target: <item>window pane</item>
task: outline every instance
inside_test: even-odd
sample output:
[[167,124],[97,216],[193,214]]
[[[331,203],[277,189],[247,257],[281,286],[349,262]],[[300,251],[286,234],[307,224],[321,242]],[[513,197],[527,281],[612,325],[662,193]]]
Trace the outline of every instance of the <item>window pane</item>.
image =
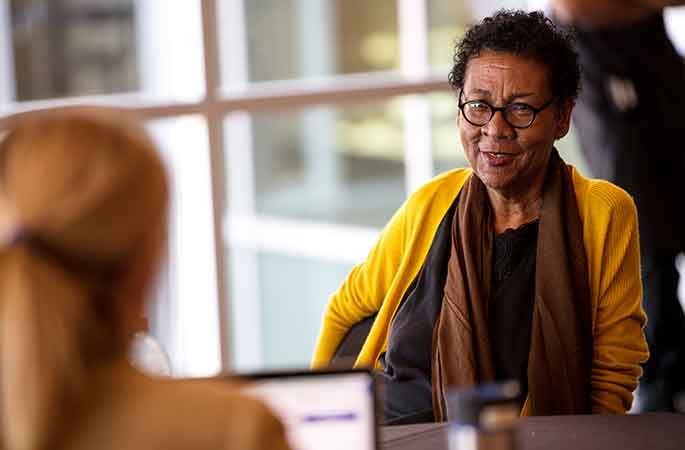
[[[332,107],[316,107],[288,113],[259,113],[251,116],[247,142],[235,142],[238,132],[232,132],[232,117],[228,119],[227,130],[230,191],[232,208],[241,212],[252,212],[301,219],[378,227],[382,227],[405,199],[403,149],[402,98],[388,101]],[[251,162],[246,161],[245,149],[252,145]],[[251,170],[252,177],[245,177],[245,170]],[[252,204],[244,198],[254,196]]]
[[[398,67],[397,12],[396,0],[338,0],[332,1],[310,0],[220,0],[219,27],[222,43],[224,82],[230,86],[235,83],[289,79],[394,69]],[[235,77],[238,71],[234,65],[243,63],[246,67],[241,76]],[[243,24],[238,23],[235,13],[241,9],[245,19]],[[247,47],[246,61],[239,61],[243,45]]]
[[472,20],[472,14],[468,1],[438,0],[428,0],[426,5],[427,9],[428,29],[428,58],[430,66],[446,67],[452,64],[452,56],[454,45],[457,39],[461,37]]
[[159,0],[9,0],[9,8],[14,65],[14,100],[21,101],[65,97],[142,91],[148,94],[171,96],[182,99],[194,99],[204,93],[203,54],[199,0],[186,0],[179,2]]
[[137,72],[133,0],[80,1],[52,0],[10,0],[13,47],[15,59],[16,96],[18,100],[30,100],[54,97],[119,92],[137,90],[139,83]]
[[234,359],[233,367],[239,371],[267,368],[308,368],[325,309],[330,295],[336,290],[351,268],[352,263],[337,263],[301,258],[295,258],[279,254],[236,247],[229,250],[230,263],[232,354]]
[[518,9],[526,9],[531,1],[523,0],[427,0],[428,40],[428,57],[430,65],[440,67],[452,65],[453,50],[455,42],[461,38],[468,27],[475,22],[501,8]]
[[436,93],[428,96],[430,105],[431,117],[432,143],[434,163],[434,171],[436,174],[459,167],[468,167],[468,162],[463,151],[455,121],[458,109],[456,100],[452,93]]

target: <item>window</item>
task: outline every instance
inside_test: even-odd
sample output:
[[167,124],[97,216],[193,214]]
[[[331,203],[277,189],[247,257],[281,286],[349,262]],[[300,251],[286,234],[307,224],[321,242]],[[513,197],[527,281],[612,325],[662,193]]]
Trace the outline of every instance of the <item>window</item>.
[[[151,311],[152,330],[169,352],[176,375],[208,375],[222,367],[238,369],[307,366],[328,298],[354,264],[364,259],[385,222],[409,194],[438,172],[465,165],[454,123],[457,106],[446,80],[455,41],[468,24],[497,7],[527,6],[525,0],[373,0],[184,0],[0,0],[0,26],[0,108],[5,112],[81,101],[130,105],[146,118],[153,137],[159,143],[172,175],[173,211],[168,267],[162,276],[160,294]],[[565,158],[582,165],[572,135],[560,146]]]
[[14,57],[14,78],[16,82],[16,99],[20,101],[72,96],[137,91],[140,82],[138,76],[134,0],[81,1],[11,0],[9,13],[11,18],[11,40]]
[[[241,52],[245,53],[247,81],[254,82],[324,77],[339,74],[362,73],[397,69],[399,60],[397,5],[395,0],[378,0],[371,2],[364,0],[336,0],[328,1],[304,0],[273,0],[251,1],[219,0],[221,18],[234,22],[241,19],[235,14],[242,9],[242,35],[236,35],[235,28],[219,26],[219,34],[224,37],[221,57],[225,71],[231,71],[230,66],[236,64],[232,47],[243,45]],[[235,80],[225,76],[224,80],[229,89],[234,88]]]

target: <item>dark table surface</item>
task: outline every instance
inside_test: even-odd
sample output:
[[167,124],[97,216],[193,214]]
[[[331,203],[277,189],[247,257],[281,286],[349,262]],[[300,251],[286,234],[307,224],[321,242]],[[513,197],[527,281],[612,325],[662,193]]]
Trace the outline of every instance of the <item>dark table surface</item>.
[[[685,414],[647,414],[643,415],[613,416],[566,416],[530,417],[519,419],[519,428],[520,450],[596,450],[614,449],[627,450],[685,450]],[[380,436],[381,450],[447,450],[447,423],[435,423],[400,426],[382,427]]]

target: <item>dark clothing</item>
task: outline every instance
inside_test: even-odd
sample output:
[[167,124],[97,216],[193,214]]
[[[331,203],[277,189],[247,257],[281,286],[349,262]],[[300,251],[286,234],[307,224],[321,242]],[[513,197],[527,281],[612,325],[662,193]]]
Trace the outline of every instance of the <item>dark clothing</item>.
[[[640,387],[640,411],[675,410],[676,395],[682,395],[685,388],[685,338],[683,310],[676,296],[679,278],[674,262],[677,252],[670,253],[650,253],[642,256],[644,295],[644,306],[648,319],[645,331],[650,347],[651,357],[644,365],[644,372]],[[685,412],[680,405],[680,412]]]
[[519,380],[522,388],[522,399],[527,395],[527,374],[533,313],[535,280],[535,264],[539,221],[534,221],[515,230],[509,230],[495,237],[493,249],[493,292],[488,309],[488,325],[496,376],[496,380]]
[[681,207],[685,194],[683,175],[685,171],[685,150],[681,135],[685,130],[685,63],[675,50],[666,33],[662,15],[658,14],[640,24],[631,24],[628,28],[606,31],[577,29],[577,42],[583,74],[583,86],[573,118],[583,151],[595,176],[612,181],[628,191],[635,199],[638,210],[642,250],[668,251],[685,249],[685,208]]
[[603,30],[576,29],[578,47],[583,74],[583,86],[573,118],[584,154],[595,176],[610,180],[628,191],[634,198],[638,211],[643,271],[644,307],[648,317],[646,333],[651,355],[645,367],[641,388],[644,410],[672,410],[671,398],[685,387],[685,318],[677,297],[677,275],[674,265],[675,255],[685,250],[685,182],[685,145],[681,139],[685,128],[685,61],[675,50],[666,33],[663,16],[659,13],[642,22],[621,29]]
[[[440,223],[425,261],[416,278],[407,290],[390,328],[387,352],[381,356],[381,363],[384,367],[383,375],[384,385],[384,416],[386,425],[428,422],[434,421],[432,402],[431,377],[432,337],[434,325],[440,311],[451,245],[450,234],[454,214],[458,200],[458,196]],[[413,345],[405,345],[409,341]]]
[[[433,330],[441,307],[451,244],[450,233],[458,197],[441,222],[439,226],[425,262],[406,294],[392,323],[389,334],[387,352],[380,357],[384,368],[382,379],[384,387],[384,418],[386,426],[434,421],[431,391],[431,363]],[[489,306],[491,335],[497,380],[520,379],[525,388],[532,321],[537,225],[537,221],[509,231],[495,237],[493,261],[493,298]]]

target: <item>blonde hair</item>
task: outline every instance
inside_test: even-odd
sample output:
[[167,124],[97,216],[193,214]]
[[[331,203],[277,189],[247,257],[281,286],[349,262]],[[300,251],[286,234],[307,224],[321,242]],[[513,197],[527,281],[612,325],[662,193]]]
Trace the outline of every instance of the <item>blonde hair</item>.
[[145,289],[150,282],[165,235],[168,189],[165,171],[153,144],[140,128],[120,119],[126,114],[88,110],[66,110],[25,115],[12,122],[0,148],[0,395],[2,399],[2,447],[17,450],[47,448],[77,408],[81,393],[88,385],[88,375],[95,368],[124,357],[130,339],[126,312],[142,306]]

